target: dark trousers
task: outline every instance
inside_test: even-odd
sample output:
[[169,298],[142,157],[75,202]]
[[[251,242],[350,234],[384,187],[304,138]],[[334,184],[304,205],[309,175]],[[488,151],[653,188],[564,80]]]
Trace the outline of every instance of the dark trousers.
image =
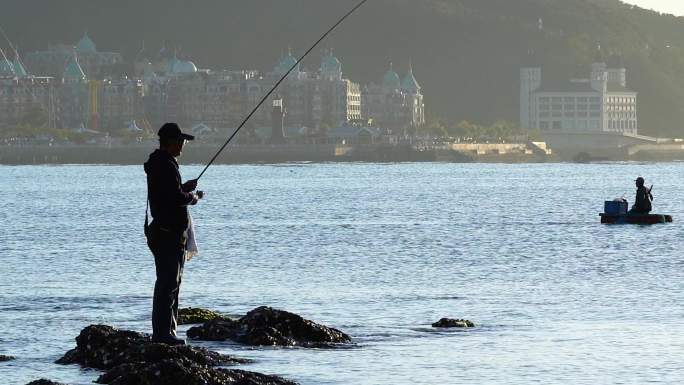
[[152,317],[153,337],[160,338],[176,335],[180,287],[185,259],[185,245],[187,238],[186,233],[173,232],[157,226],[152,223],[148,236],[148,245],[155,258],[156,276],[154,291]]

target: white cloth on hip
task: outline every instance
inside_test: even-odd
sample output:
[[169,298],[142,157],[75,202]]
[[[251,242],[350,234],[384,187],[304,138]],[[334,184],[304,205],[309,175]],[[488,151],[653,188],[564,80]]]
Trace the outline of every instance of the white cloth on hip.
[[188,212],[188,221],[189,219],[187,234],[186,251],[185,255],[186,261],[190,261],[194,256],[198,254],[198,249],[196,241],[193,221],[192,216]]

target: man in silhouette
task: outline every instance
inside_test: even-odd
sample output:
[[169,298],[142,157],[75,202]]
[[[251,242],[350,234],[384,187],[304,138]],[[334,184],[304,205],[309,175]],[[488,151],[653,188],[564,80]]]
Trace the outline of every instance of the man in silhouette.
[[635,181],[637,189],[636,197],[635,202],[632,208],[629,212],[631,214],[648,214],[652,210],[652,206],[651,202],[653,198],[650,190],[644,186],[645,181],[643,177],[638,177]]
[[194,139],[193,135],[184,134],[176,123],[165,123],[159,131],[160,147],[151,154],[144,166],[147,177],[149,207],[153,220],[148,227],[146,219],[145,231],[148,245],[155,258],[156,276],[152,313],[153,341],[163,343],[177,345],[185,344],[185,340],[176,337],[176,332],[179,298],[179,292],[184,264],[189,223],[188,205],[195,205],[203,197],[201,192],[194,193],[198,183],[195,179],[182,184],[179,168],[176,158],[180,156],[185,142]]

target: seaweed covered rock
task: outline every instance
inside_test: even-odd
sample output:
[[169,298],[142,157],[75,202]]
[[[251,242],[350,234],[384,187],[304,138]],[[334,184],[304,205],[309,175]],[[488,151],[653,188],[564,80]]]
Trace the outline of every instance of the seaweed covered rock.
[[120,330],[104,325],[91,325],[82,330],[76,340],[78,346],[67,353],[56,362],[62,364],[78,363],[86,367],[101,369],[109,369],[121,364],[133,362],[156,362],[167,359],[175,360],[186,364],[193,363],[210,366],[243,363],[247,361],[216,353],[203,348],[187,346],[173,346],[151,342],[150,336],[137,332]]
[[173,346],[152,342],[148,335],[136,332],[120,330],[104,325],[91,325],[82,330],[76,339],[77,347],[66,353],[57,363],[64,364],[78,363],[85,367],[107,370],[98,378],[97,383],[119,385],[273,385],[292,385],[296,383],[277,377],[247,371],[211,368],[215,366],[249,362],[200,348],[185,345]]
[[44,379],[40,379],[31,382],[25,385],[64,385],[66,384],[55,382],[50,380]]
[[289,346],[312,347],[332,347],[336,344],[352,342],[350,336],[336,329],[321,325],[292,313],[263,306],[251,311],[237,321],[216,319],[205,323],[201,326],[194,327],[188,330],[187,335],[192,339],[217,341],[232,340],[239,343],[256,346]]
[[6,355],[0,355],[0,362],[11,361],[11,360],[15,360],[15,357]]
[[474,323],[468,320],[462,319],[455,319],[443,318],[438,321],[432,324],[432,327],[441,328],[462,328],[475,327]]
[[109,371],[98,378],[97,383],[115,385],[297,385],[293,382],[276,376],[270,376],[258,373],[239,370],[217,369],[196,365],[184,366],[173,360],[163,360],[152,364],[136,363],[121,365]]
[[191,324],[198,324],[207,322],[216,319],[220,319],[227,320],[228,318],[224,316],[217,312],[205,309],[199,308],[185,308],[179,309],[178,318],[178,325]]

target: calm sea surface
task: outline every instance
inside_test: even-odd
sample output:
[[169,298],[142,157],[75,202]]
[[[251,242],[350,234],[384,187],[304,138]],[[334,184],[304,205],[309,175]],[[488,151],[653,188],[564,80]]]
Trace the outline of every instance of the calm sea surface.
[[[277,307],[342,330],[353,336],[358,347],[344,350],[254,349],[226,343],[198,343],[212,349],[258,361],[240,368],[280,375],[307,385],[500,384],[628,384],[684,383],[684,163],[540,164],[529,165],[433,164],[317,164],[213,166],[199,183],[207,198],[192,210],[201,253],[186,265],[180,306],[206,307],[238,316],[262,304]],[[16,356],[17,360],[0,364],[0,385],[22,384],[43,377],[71,384],[90,384],[100,372],[52,363],[75,344],[74,337],[88,324],[101,323],[149,333],[154,264],[142,234],[146,193],[143,167],[103,166],[0,166],[0,353]],[[676,223],[646,227],[600,225],[598,216],[605,200],[624,195],[633,202],[635,176],[640,175],[655,185],[655,212],[673,214]],[[445,316],[471,319],[477,328],[449,332],[433,330],[429,324]],[[200,166],[181,166],[187,180],[199,174]]]

